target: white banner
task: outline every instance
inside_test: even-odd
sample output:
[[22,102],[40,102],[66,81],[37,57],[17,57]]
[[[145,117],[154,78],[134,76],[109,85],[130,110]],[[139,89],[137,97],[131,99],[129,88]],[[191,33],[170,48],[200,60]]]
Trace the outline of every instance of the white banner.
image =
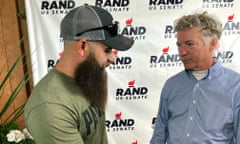
[[116,20],[120,22],[120,32],[129,35],[135,39],[135,44],[129,51],[125,52],[115,51],[117,54],[117,59],[116,63],[107,68],[109,78],[108,87],[109,92],[106,126],[110,144],[148,144],[152,134],[154,122],[158,107],[162,87],[166,79],[184,68],[179,58],[177,50],[175,34],[173,32],[173,21],[183,15],[187,15],[196,11],[207,11],[211,14],[217,16],[223,24],[223,32],[217,57],[221,60],[224,65],[236,71],[240,72],[240,15],[239,11],[240,7],[240,0],[149,0],[67,0],[25,0],[30,44],[33,65],[34,85],[57,63],[63,49],[63,43],[60,38],[60,30],[59,25],[62,18],[72,9],[85,3],[99,6],[104,8],[110,12]]

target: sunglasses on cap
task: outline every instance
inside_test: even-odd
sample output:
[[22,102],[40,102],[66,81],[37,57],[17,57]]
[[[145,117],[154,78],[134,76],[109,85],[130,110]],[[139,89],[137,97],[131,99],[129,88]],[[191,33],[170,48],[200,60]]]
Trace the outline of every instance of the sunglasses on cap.
[[111,24],[101,27],[94,28],[86,30],[75,35],[78,36],[79,36],[83,34],[84,33],[88,32],[102,29],[107,30],[110,34],[112,36],[116,36],[118,33],[118,24],[119,24],[117,21],[115,22],[112,24]]

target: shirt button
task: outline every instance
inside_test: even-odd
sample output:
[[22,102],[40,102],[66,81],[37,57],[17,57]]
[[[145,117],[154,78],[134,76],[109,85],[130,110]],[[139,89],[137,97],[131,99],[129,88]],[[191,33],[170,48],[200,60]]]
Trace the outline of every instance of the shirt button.
[[193,117],[190,117],[190,120],[193,120]]
[[196,104],[196,102],[197,101],[193,100],[193,104]]
[[188,132],[186,136],[189,137],[190,135]]

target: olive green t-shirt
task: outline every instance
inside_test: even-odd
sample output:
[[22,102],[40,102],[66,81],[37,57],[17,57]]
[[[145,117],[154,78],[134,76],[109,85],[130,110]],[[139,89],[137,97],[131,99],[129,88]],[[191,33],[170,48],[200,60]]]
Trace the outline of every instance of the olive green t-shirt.
[[36,86],[33,91],[26,104],[24,113],[26,125],[29,131],[35,140],[37,144],[108,144],[107,139],[105,125],[105,114],[98,109],[90,105],[88,100],[84,97],[79,87],[75,82],[74,79],[54,69],[52,69]]

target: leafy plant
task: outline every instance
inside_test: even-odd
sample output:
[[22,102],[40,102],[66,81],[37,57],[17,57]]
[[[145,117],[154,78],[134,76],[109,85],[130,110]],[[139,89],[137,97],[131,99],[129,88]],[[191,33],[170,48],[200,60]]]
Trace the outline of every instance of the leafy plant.
[[[13,89],[9,97],[6,101],[6,102],[0,110],[0,118],[2,121],[0,124],[0,144],[35,144],[34,140],[32,140],[30,135],[29,134],[25,128],[24,131],[22,131],[18,130],[18,125],[16,121],[23,113],[24,105],[26,104],[22,104],[11,113],[9,115],[4,122],[2,118],[12,104],[23,88],[24,88],[31,78],[31,74],[27,73],[25,73],[21,80],[17,84]],[[0,82],[0,101],[3,96],[5,87],[6,87],[8,81],[11,76],[18,69],[16,69],[20,64],[20,63],[24,61],[25,55],[26,54],[21,54],[10,67],[8,71],[4,75],[4,68],[8,65],[4,65],[0,72],[0,76],[4,78]],[[14,50],[19,47],[23,40],[23,38],[22,38],[17,46]],[[22,139],[18,139],[21,134],[23,135]]]

